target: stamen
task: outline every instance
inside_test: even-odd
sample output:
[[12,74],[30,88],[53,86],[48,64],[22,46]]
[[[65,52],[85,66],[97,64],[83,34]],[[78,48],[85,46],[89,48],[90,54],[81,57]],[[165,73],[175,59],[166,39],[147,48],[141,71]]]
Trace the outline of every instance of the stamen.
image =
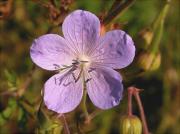
[[90,61],[86,61],[82,60],[79,62],[86,63]]
[[92,78],[88,78],[85,82],[85,83],[89,82]]
[[[55,84],[61,85],[63,79],[62,78],[56,78],[56,77],[54,79]],[[56,83],[59,82],[59,83]],[[58,79],[59,79],[59,80]],[[58,81],[57,80],[58,80]]]
[[74,73],[72,71],[72,75],[75,81],[75,83],[79,80],[83,72],[83,68],[81,68],[80,72],[77,78],[76,78]]
[[68,84],[64,83],[63,82],[63,86],[65,86],[66,87],[72,83],[72,81],[70,82],[66,83]]
[[[56,78],[55,76],[54,80],[55,84],[61,85],[63,79],[61,78]],[[56,80],[60,79],[59,80],[59,81]],[[58,82],[60,83],[57,83]]]
[[[90,62],[87,60],[74,60],[73,58],[72,62],[72,65],[63,65],[62,64],[63,68],[59,68],[59,71],[62,71],[69,68],[71,69],[67,72],[70,72],[68,73],[63,77],[61,78],[55,78],[55,84],[57,84],[57,80],[58,79],[59,79],[59,83],[58,84],[61,85],[63,80],[65,79],[63,78],[70,74],[72,74],[72,76],[75,82],[76,83],[81,77],[82,76],[84,67],[88,66],[85,64]],[[80,68],[80,71],[77,77],[75,75],[74,71],[78,69],[76,68]],[[72,81],[67,83],[66,84],[64,81],[63,86],[67,86],[72,83]],[[91,69],[87,72],[91,72],[96,69],[94,68],[89,68]],[[84,82],[87,82],[91,80],[91,77],[90,79],[88,79]]]
[[61,67],[57,64],[53,64],[53,65],[55,69],[59,69]]
[[72,62],[73,60],[72,65],[74,65],[79,64],[78,60],[74,60],[73,58]]

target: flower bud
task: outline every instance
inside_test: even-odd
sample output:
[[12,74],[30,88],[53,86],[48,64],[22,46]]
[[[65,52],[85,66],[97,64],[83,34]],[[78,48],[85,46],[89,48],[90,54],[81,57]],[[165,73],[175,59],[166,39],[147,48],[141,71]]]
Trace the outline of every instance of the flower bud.
[[149,45],[151,43],[153,35],[153,32],[151,30],[147,29],[146,28],[146,32],[145,30],[142,35],[143,39],[147,42],[145,43]]
[[145,71],[153,71],[159,68],[159,67],[161,63],[161,57],[160,53],[156,54],[148,52],[145,53],[145,52],[141,54],[138,59],[137,63],[139,67]]
[[142,125],[140,119],[136,116],[133,115],[131,116],[126,115],[122,117],[120,123],[120,134],[141,134],[142,132]]
[[152,29],[148,28],[143,29],[142,32],[141,30],[137,39],[137,43],[139,44],[138,47],[145,50],[150,46],[153,36],[153,32]]

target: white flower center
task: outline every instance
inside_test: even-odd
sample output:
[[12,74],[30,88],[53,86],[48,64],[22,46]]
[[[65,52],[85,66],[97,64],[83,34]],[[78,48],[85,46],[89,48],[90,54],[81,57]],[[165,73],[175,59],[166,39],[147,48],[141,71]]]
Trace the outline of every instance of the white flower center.
[[90,57],[89,57],[85,55],[82,55],[78,57],[78,59],[80,63],[83,67],[83,68],[87,68],[85,69],[89,68],[89,67],[91,63]]

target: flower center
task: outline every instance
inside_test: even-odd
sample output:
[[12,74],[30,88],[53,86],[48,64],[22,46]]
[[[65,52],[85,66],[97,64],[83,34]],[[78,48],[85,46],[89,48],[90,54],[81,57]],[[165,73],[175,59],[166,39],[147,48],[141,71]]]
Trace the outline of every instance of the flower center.
[[78,57],[78,60],[80,64],[83,68],[88,68],[90,65],[91,61],[89,57],[85,55],[82,55]]

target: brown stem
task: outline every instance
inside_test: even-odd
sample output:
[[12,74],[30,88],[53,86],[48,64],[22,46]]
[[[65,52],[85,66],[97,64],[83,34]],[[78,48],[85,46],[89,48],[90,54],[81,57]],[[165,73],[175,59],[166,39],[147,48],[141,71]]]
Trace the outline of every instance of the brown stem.
[[112,10],[115,10],[119,5],[123,3],[123,0],[114,0],[114,2],[111,7],[109,11],[112,12],[114,11]]
[[87,119],[86,117],[85,124],[89,124],[91,120],[95,118],[95,117],[103,111],[100,110],[96,110],[87,116],[89,117]]
[[[115,4],[112,5],[112,7],[108,14],[107,15],[104,19],[103,22],[104,25],[107,25],[108,24],[121,13],[125,10],[129,8],[135,1],[136,0],[126,0],[125,2],[119,1],[115,1]],[[114,5],[117,4],[117,6]],[[114,9],[112,9],[112,8],[116,8]]]
[[62,117],[63,122],[64,126],[65,134],[70,134],[70,129],[69,131],[68,123],[67,122],[64,114],[60,114],[59,117]]
[[128,111],[128,116],[132,116],[132,100],[133,88],[129,87],[131,88],[128,88],[128,106],[127,113]]
[[143,133],[145,134],[149,134],[148,128],[145,115],[143,107],[139,94],[140,89],[134,88],[135,89],[134,92],[133,92],[138,105],[139,109],[142,122],[143,126]]

